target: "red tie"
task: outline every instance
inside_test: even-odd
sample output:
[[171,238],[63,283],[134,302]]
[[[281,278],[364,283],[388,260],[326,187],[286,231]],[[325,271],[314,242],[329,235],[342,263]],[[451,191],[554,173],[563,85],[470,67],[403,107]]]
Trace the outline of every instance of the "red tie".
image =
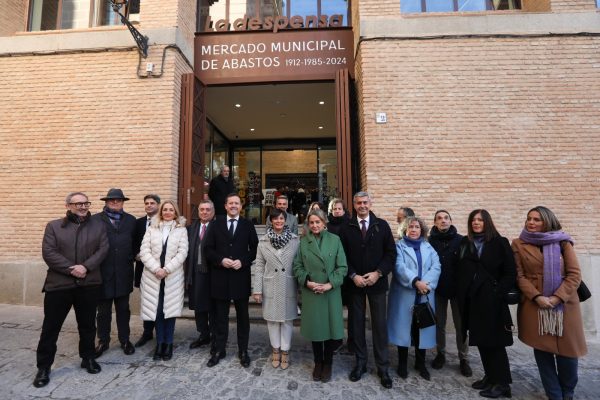
[[200,240],[202,241],[206,231],[206,224],[202,224],[202,226],[200,234]]

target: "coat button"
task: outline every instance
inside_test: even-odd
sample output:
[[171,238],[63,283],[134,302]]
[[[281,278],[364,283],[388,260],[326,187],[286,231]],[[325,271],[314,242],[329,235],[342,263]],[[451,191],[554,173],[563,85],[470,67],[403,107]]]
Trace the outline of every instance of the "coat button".
[[273,271],[278,272],[278,270],[276,269]]
[[282,268],[282,272],[285,272],[285,268]]
[[322,272],[326,273],[326,269],[322,269]]

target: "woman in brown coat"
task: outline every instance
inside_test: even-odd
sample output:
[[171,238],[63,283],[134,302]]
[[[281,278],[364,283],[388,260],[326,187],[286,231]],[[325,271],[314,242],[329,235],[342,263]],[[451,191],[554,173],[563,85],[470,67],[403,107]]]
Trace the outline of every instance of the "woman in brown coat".
[[540,375],[546,394],[550,400],[572,399],[577,381],[578,357],[585,355],[587,351],[577,290],[581,280],[581,271],[574,251],[571,236],[561,231],[562,227],[553,212],[546,207],[538,206],[528,212],[524,228],[519,238],[514,240],[512,244],[517,268],[518,285],[523,293],[523,297],[518,307],[518,323],[519,337],[521,341],[534,348],[534,354]]

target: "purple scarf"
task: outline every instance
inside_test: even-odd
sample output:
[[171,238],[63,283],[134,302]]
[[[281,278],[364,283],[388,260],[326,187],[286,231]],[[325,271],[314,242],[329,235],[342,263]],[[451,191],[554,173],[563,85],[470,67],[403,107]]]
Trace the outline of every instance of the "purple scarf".
[[[542,293],[544,297],[551,297],[562,283],[563,278],[561,274],[560,267],[561,247],[560,243],[565,240],[573,243],[573,239],[566,233],[561,231],[539,232],[529,232],[524,228],[519,237],[523,242],[542,247],[544,261],[543,262],[543,288]],[[562,336],[562,322],[554,327],[546,325],[547,319],[549,316],[541,312],[539,317],[543,317],[544,321],[540,320],[540,333],[550,333],[558,336]],[[562,314],[564,307],[561,301],[552,311]],[[551,322],[550,325],[555,325]]]

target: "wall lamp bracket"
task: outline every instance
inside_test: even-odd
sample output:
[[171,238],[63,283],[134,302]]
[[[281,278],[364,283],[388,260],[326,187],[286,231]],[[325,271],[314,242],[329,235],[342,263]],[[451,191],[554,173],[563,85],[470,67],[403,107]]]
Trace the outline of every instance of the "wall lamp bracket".
[[139,51],[143,58],[146,58],[148,54],[148,36],[142,35],[120,11],[122,7],[127,5],[128,0],[110,0],[112,7],[113,11],[117,13],[120,17],[122,23],[127,26],[137,45]]

